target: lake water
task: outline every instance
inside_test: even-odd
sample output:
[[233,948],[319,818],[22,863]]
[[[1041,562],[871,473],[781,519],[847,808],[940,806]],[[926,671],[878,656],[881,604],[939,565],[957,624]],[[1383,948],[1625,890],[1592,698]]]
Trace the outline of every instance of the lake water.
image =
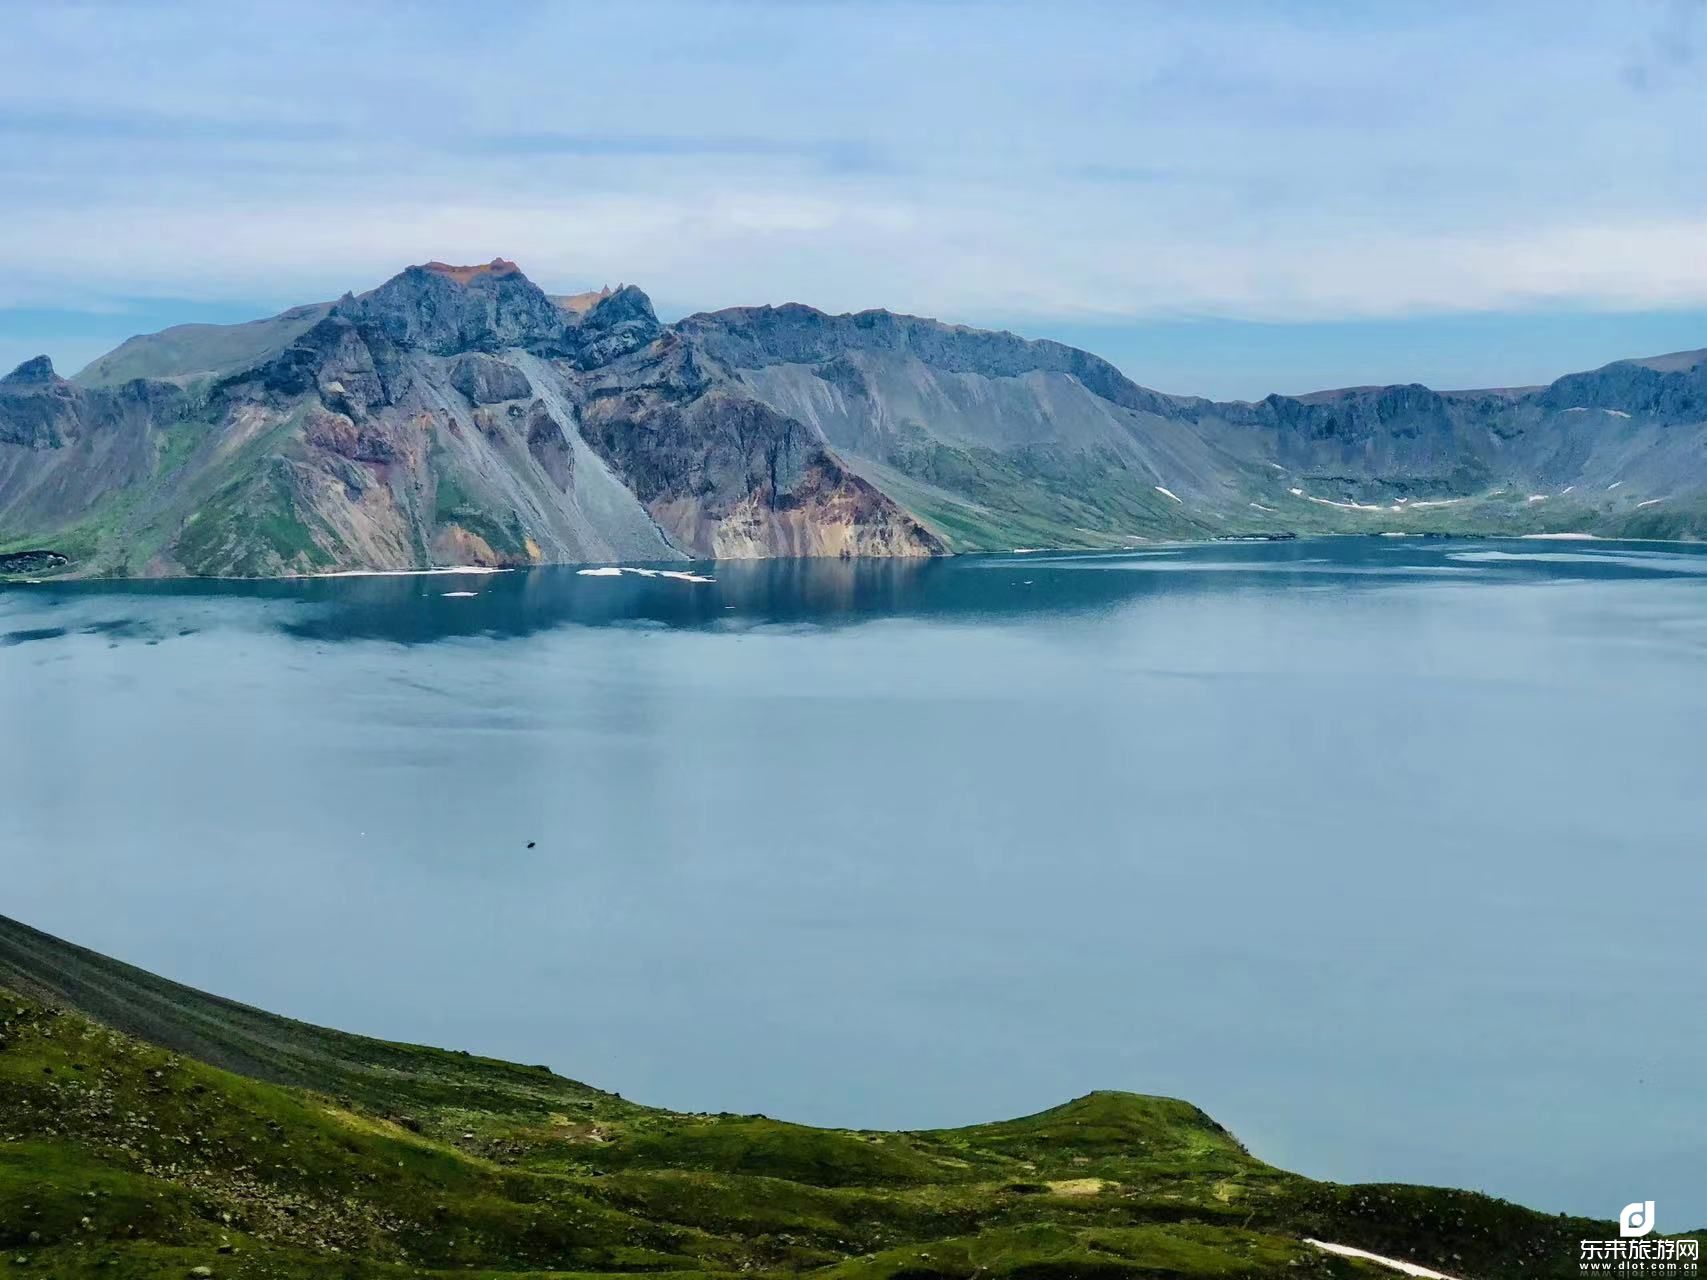
[[1657,1199],[1664,1230],[1707,1223],[1707,553],[1639,544],[1345,540],[903,562],[717,564],[712,583],[549,570],[482,577],[38,585],[0,589],[0,912],[191,984],[322,1024],[533,1061],[650,1103],[860,1126],[948,1126],[1035,1111],[1099,1086],[1178,1095],[1201,1104],[1268,1160],[1315,1176],[1471,1185],[1542,1208],[1610,1216],[1631,1199]]

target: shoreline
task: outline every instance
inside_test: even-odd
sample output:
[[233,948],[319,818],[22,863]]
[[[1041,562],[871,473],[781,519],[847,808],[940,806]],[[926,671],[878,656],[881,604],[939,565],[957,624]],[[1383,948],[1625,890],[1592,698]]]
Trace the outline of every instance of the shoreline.
[[[691,566],[782,560],[842,560],[866,562],[950,560],[983,556],[1107,554],[1158,548],[1207,547],[1232,543],[1283,543],[1328,540],[1395,538],[1481,542],[1512,541],[1552,541],[1593,542],[1609,546],[1628,544],[1683,548],[1707,547],[1707,539],[1628,538],[1581,532],[1489,533],[1372,530],[1367,532],[1336,531],[1279,536],[1262,534],[1195,539],[1133,537],[1125,545],[995,548],[950,552],[924,557],[884,556],[786,556],[740,557],[727,561],[707,558],[613,566],[601,561],[551,561],[515,566],[435,566],[417,569],[348,569],[256,576],[177,574],[116,576],[112,575],[0,576],[0,585],[43,585],[58,582],[307,582],[337,579],[511,574],[539,569],[572,569],[582,576],[614,576],[623,573],[651,576],[681,577],[692,582]],[[691,568],[679,570],[656,568],[660,564],[680,564]]]

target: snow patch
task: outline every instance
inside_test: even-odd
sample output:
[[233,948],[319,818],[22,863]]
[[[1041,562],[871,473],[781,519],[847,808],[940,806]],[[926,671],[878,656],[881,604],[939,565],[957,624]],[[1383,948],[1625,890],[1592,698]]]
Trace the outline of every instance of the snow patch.
[[344,570],[286,576],[297,577],[338,578],[361,577],[394,577],[446,575],[489,574],[511,572],[507,569],[483,566],[450,566],[415,570]]
[[1642,501],[1636,504],[1637,509],[1646,507],[1660,503],[1664,500],[1658,498]]
[[1305,1238],[1305,1243],[1323,1251],[1340,1256],[1362,1259],[1421,1280],[1455,1280],[1444,1273],[1417,1264],[1380,1255],[1349,1246],[1321,1241],[1311,1238]]
[[1170,490],[1160,485],[1154,486],[1155,490],[1178,503],[1183,504],[1183,500]]
[[1610,416],[1626,419],[1630,418],[1631,414],[1627,412],[1614,409],[1606,409],[1602,411]]
[[[1307,500],[1317,504],[1326,505],[1339,509],[1366,511],[1379,511],[1385,509],[1378,505],[1336,501],[1320,497],[1308,496]],[[1400,510],[1395,505],[1391,510]]]
[[712,577],[681,571],[622,566],[604,566],[577,570],[578,576],[601,577],[616,577],[629,574],[647,578],[666,578],[695,583],[710,583],[716,581]]

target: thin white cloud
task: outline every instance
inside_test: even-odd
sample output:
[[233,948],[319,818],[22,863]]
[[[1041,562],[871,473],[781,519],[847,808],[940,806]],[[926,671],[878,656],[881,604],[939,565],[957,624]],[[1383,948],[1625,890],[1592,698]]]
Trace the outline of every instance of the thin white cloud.
[[0,307],[143,296],[294,301],[370,286],[410,260],[510,256],[550,287],[631,279],[677,309],[796,298],[834,309],[886,305],[957,319],[1200,315],[1288,321],[1567,306],[1628,309],[1707,305],[1707,170],[1694,160],[1707,93],[1698,76],[1629,82],[1627,53],[1668,10],[1569,4],[1381,6],[1359,14],[1293,6],[873,4],[641,4],[601,7],[517,6],[470,25],[448,10],[412,7],[406,23],[380,5],[42,7],[12,15],[25,57],[0,85]]
[[131,206],[116,220],[106,209],[27,214],[7,228],[0,305],[63,305],[68,277],[94,302],[96,280],[113,296],[315,299],[372,286],[409,261],[514,257],[543,285],[565,289],[617,280],[640,282],[673,307],[804,300],[835,310],[884,305],[954,318],[990,315],[1100,319],[1186,315],[1305,321],[1572,305],[1622,311],[1707,302],[1707,221],[1645,219],[1478,234],[1427,235],[1366,228],[1328,237],[1271,234],[1239,244],[1223,240],[1214,227],[1163,236],[1111,209],[1065,214],[1053,207],[889,201],[850,191],[839,197],[748,189],[692,192],[685,198],[599,195],[551,203],[458,203],[433,206],[372,201],[281,203],[240,207]]

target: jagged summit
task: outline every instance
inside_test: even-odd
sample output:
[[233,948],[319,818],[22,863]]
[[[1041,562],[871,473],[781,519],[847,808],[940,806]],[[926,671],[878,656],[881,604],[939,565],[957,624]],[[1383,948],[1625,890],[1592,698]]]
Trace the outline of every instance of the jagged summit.
[[339,301],[332,315],[346,317],[361,327],[375,329],[397,346],[447,355],[469,350],[494,351],[509,347],[536,349],[549,354],[565,354],[563,317],[547,296],[512,264],[499,260],[484,267],[449,267],[435,263],[411,266],[367,293]]
[[465,285],[480,276],[495,275],[499,276],[521,274],[516,262],[495,256],[488,264],[457,266],[434,260],[421,265],[423,269]]
[[50,358],[46,354],[36,356],[21,363],[12,371],[0,379],[0,385],[23,385],[51,383],[58,378]]
[[640,289],[627,285],[605,290],[571,310],[539,289],[513,262],[500,258],[481,266],[451,266],[436,262],[409,267],[370,292],[340,300],[331,312],[400,347],[445,355],[474,351],[492,353],[516,347],[541,356],[573,359],[584,368],[604,363],[650,342],[662,331],[648,297]]

